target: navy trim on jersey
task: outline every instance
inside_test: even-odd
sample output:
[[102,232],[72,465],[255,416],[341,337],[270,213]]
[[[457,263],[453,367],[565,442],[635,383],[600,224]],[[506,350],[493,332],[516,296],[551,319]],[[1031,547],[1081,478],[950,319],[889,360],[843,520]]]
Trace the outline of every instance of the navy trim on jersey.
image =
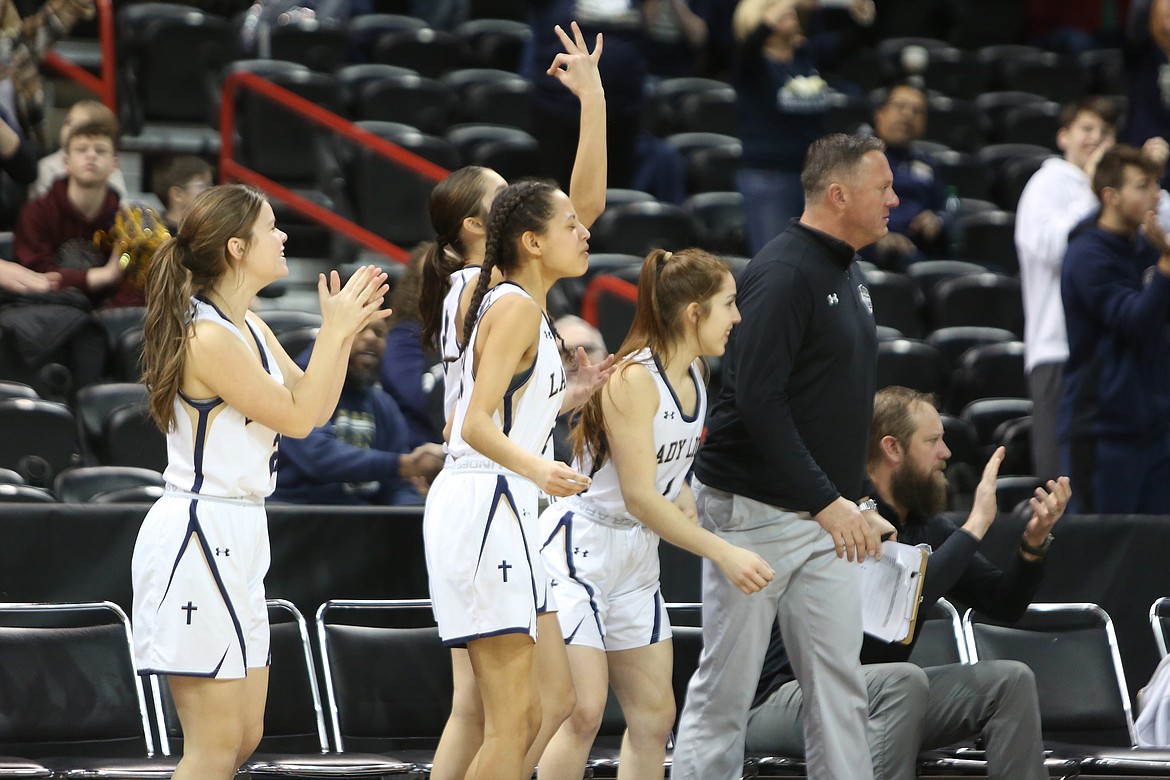
[[245,318],[245,323],[258,347],[263,367],[266,373],[272,374],[270,369],[267,354],[266,343],[256,331],[252,324]]
[[503,397],[503,418],[502,431],[505,436],[509,435],[513,422],[514,396],[517,390],[523,387],[530,379],[534,371],[536,359],[524,372],[514,375]]
[[[267,359],[264,340],[258,335],[250,322],[245,317],[245,323],[258,348],[263,367],[267,373],[271,373]],[[203,294],[196,294],[195,298],[211,307],[223,320],[235,327],[235,324],[224,313],[221,309]]]
[[657,355],[651,353],[652,358],[663,383],[669,392],[683,421],[690,423],[696,420],[702,404],[702,388],[698,379],[695,375],[695,368],[693,364],[689,368],[688,372],[695,386],[696,392],[695,408],[689,416],[684,410],[678,396],[669,379]]
[[198,493],[203,483],[205,476],[203,469],[203,462],[205,451],[206,440],[208,432],[210,411],[220,404],[216,404],[209,407],[195,407],[198,413],[198,419],[194,439],[193,463],[194,479],[191,489],[192,493]]

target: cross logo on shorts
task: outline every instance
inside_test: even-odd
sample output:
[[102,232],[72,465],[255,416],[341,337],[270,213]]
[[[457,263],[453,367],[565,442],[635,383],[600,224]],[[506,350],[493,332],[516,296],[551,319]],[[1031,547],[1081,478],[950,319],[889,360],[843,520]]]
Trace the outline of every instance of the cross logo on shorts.
[[187,605],[181,607],[182,610],[186,611],[186,624],[191,626],[192,622],[192,615],[193,611],[197,611],[198,607],[193,605],[193,604],[190,600]]
[[579,555],[582,557],[587,557],[589,552],[587,549],[583,550],[579,547],[574,547],[574,552],[573,550],[574,555]]
[[496,568],[502,570],[503,582],[506,583],[508,582],[508,570],[514,567],[506,562],[506,560],[502,560],[501,564]]

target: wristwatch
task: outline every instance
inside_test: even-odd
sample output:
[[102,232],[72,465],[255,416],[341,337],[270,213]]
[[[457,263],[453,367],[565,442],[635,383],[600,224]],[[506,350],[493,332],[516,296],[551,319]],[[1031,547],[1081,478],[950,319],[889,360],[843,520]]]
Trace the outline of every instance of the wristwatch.
[[1026,537],[1021,537],[1020,549],[1024,552],[1033,555],[1043,558],[1048,552],[1054,538],[1050,532],[1040,546],[1033,546],[1028,543]]
[[858,508],[861,512],[872,511],[876,511],[878,508],[876,500],[872,499],[872,498],[858,504]]

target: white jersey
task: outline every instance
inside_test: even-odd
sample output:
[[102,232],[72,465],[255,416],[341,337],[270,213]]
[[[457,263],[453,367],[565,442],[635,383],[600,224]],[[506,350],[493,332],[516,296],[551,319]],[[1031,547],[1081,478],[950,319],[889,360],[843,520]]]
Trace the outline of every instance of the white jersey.
[[[500,406],[493,415],[493,420],[508,438],[528,452],[550,459],[552,455],[551,433],[561,407],[567,381],[560,354],[547,317],[542,316],[536,357],[531,367],[512,379]],[[459,380],[464,390],[456,403],[448,450],[456,464],[460,458],[479,455],[463,439],[461,431],[474,385],[474,343],[482,318],[494,303],[504,296],[514,294],[529,296],[518,284],[506,281],[488,291],[479,310],[479,315],[462,360]]]
[[[192,399],[180,391],[174,400],[175,428],[167,434],[168,463],[164,476],[167,482],[180,490],[203,495],[230,498],[265,497],[271,494],[276,485],[276,462],[279,434],[258,422],[249,419],[217,397],[205,400]],[[208,301],[192,298],[192,321],[211,320],[228,329],[246,343],[253,341],[259,346],[263,367],[275,380],[283,384],[284,378],[272,352],[256,327],[248,322],[249,334],[245,335],[225,316]]]
[[480,265],[470,265],[450,274],[450,288],[443,301],[439,346],[444,369],[444,419],[450,419],[460,395],[460,374],[463,350],[459,340],[462,334],[458,326],[458,311],[461,299],[468,285],[475,283],[479,277]]
[[[657,358],[646,349],[630,357],[632,361],[644,366],[653,376],[659,395],[659,402],[653,424],[654,445],[657,459],[656,488],[667,500],[675,501],[692,468],[694,457],[702,437],[706,416],[706,392],[697,362],[691,365],[689,374],[696,388],[696,404],[692,414],[683,409],[677,394],[667,379]],[[573,465],[578,472],[592,475],[592,481],[587,490],[567,500],[575,506],[584,504],[586,516],[602,516],[636,523],[636,519],[626,511],[615,466],[611,457],[593,474],[592,464],[587,456]],[[569,506],[564,502],[558,502],[558,506]]]

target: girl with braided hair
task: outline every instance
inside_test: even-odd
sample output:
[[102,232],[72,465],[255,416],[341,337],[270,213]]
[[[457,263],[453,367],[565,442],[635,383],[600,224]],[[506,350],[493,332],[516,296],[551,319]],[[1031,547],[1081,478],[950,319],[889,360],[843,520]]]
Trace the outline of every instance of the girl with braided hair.
[[[466,647],[484,711],[484,737],[471,778],[518,780],[524,773],[525,756],[540,731],[543,704],[538,693],[534,641],[538,635],[538,613],[545,611],[550,593],[535,538],[539,491],[561,498],[585,489],[589,478],[552,459],[551,431],[568,386],[559,350],[544,308],[548,290],[557,279],[583,274],[588,264],[588,230],[578,221],[570,199],[550,182],[524,181],[507,187],[496,199],[489,214],[484,263],[467,310],[479,316],[467,318],[461,340],[465,347],[458,380],[463,388],[448,426],[449,462],[428,493],[423,526],[431,595],[442,641],[449,647]],[[561,645],[559,630],[542,622],[541,628]],[[499,269],[504,279],[493,288],[490,283],[492,270]],[[437,755],[435,769],[445,771]]]
[[[459,380],[465,318],[484,261],[488,213],[495,198],[508,184],[496,171],[480,166],[468,166],[455,171],[433,188],[430,198],[430,214],[436,237],[423,258],[419,301],[424,349],[437,348],[444,362],[444,419],[450,421],[460,392]],[[547,73],[561,81],[581,102],[579,143],[569,193],[580,222],[588,228],[604,209],[606,185],[606,106],[598,68],[603,38],[599,34],[590,53],[578,24],[572,23],[572,39],[559,26],[556,31],[566,49],[552,63]],[[451,648],[454,689],[452,709],[436,752],[433,780],[463,780],[483,738],[483,708],[466,648]],[[543,747],[572,709],[572,686],[562,642],[538,641],[537,655],[541,670],[544,721],[525,763],[529,777]],[[567,407],[578,406],[608,376],[612,359],[592,367],[582,351],[575,357],[584,370],[568,389]],[[555,603],[548,603],[538,622],[549,625],[543,634],[551,639],[559,630],[555,616]],[[492,283],[500,280],[498,269],[491,277]]]
[[342,388],[352,339],[369,323],[391,313],[381,309],[387,275],[370,266],[360,267],[343,287],[336,272],[319,278],[318,291],[323,321],[310,364],[303,372],[284,351],[269,328],[247,306],[260,289],[289,273],[283,249],[287,237],[275,224],[272,208],[259,191],[241,184],[210,188],[194,198],[176,233],[160,247],[148,271],[142,381],[149,387],[149,411],[167,438],[166,492],[151,508],[140,528],[132,559],[133,617],[138,672],[166,675],[186,739],[183,756],[173,776],[178,780],[229,780],[255,748],[261,738],[268,680],[269,630],[263,582],[270,558],[264,500],[274,490],[276,453],[280,436],[302,437],[330,419]]
[[577,705],[540,758],[541,780],[580,779],[604,712],[611,683],[628,725],[621,747],[619,778],[663,778],[665,745],[675,722],[671,631],[659,585],[659,537],[711,561],[747,594],[763,589],[775,574],[765,560],[698,526],[694,498],[687,482],[705,423],[707,405],[701,357],[722,355],[732,327],[739,321],[735,281],[725,261],[693,247],[673,254],[658,248],[647,256],[641,270],[634,323],[617,353],[619,365],[604,387],[587,401],[571,432],[574,451],[573,468],[592,477],[587,489],[547,508],[539,520],[543,562],[558,585],[559,619],[575,687]]

